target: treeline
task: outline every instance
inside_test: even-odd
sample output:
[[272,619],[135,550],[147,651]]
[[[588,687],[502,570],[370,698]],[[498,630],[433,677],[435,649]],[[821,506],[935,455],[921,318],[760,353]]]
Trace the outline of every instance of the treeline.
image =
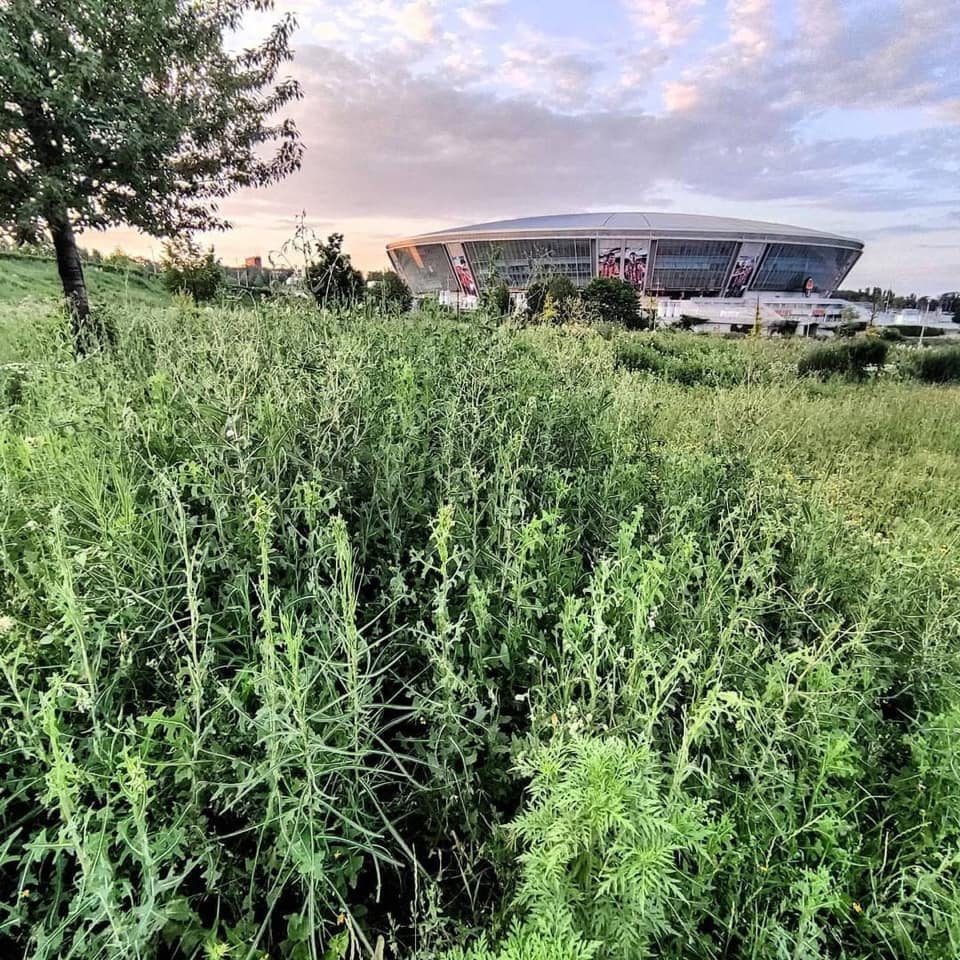
[[299,230],[298,236],[281,251],[281,257],[289,263],[292,257],[301,262],[301,267],[264,268],[260,267],[224,268],[217,259],[212,246],[204,250],[189,238],[167,242],[160,266],[163,284],[170,292],[188,296],[198,302],[213,300],[225,292],[225,287],[234,286],[259,296],[267,296],[292,284],[293,290],[307,296],[313,296],[320,307],[348,307],[365,300],[372,300],[385,309],[410,310],[413,300],[411,292],[401,277],[392,271],[372,271],[366,275],[352,265],[351,257],[342,250],[343,234],[333,233],[323,242],[311,234],[307,240]]
[[920,296],[914,293],[906,295],[898,295],[891,289],[883,289],[879,287],[851,290],[839,290],[835,293],[838,298],[854,302],[863,302],[876,304],[878,310],[901,309],[916,309],[960,313],[960,291],[945,292],[938,297]]

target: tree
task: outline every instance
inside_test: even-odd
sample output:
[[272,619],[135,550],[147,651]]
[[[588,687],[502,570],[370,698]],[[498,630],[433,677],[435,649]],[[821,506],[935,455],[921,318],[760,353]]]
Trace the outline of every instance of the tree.
[[368,296],[376,303],[387,309],[396,309],[402,312],[410,311],[412,304],[412,295],[410,289],[401,277],[395,272],[391,270],[385,271],[374,271],[368,274],[367,279]]
[[222,267],[216,259],[212,246],[205,252],[189,238],[167,242],[161,264],[163,272],[162,281],[165,287],[172,292],[188,294],[194,301],[199,302],[213,299],[223,284],[224,276]]
[[566,275],[560,274],[555,274],[550,277],[547,282],[547,291],[557,304],[561,304],[563,301],[573,299],[578,296],[578,291],[574,283]]
[[307,286],[320,306],[348,306],[362,298],[364,290],[364,278],[362,273],[352,266],[350,255],[343,252],[342,247],[344,236],[339,233],[332,233],[325,242],[308,247],[310,259],[305,271],[305,275]]
[[502,281],[494,286],[486,285],[481,294],[480,300],[481,306],[494,316],[506,316],[510,311],[511,302],[509,289],[506,283]]
[[[52,238],[62,285],[77,334],[89,316],[89,302],[74,230],[127,224],[155,236],[178,236],[194,230],[221,229],[230,225],[217,214],[216,201],[240,188],[271,184],[299,167],[302,150],[294,123],[274,116],[301,91],[292,79],[275,80],[282,65],[291,58],[289,41],[295,20],[281,17],[263,43],[238,53],[229,53],[225,44],[247,10],[272,6],[271,0],[156,0],[147,4],[118,0],[6,0],[0,4],[0,221],[26,236],[44,226]],[[275,144],[277,149],[264,154],[266,144]]]
[[638,297],[631,284],[618,278],[596,277],[585,288],[582,295],[585,303],[592,307],[602,321],[620,324],[629,329],[636,329],[642,327]]
[[525,292],[525,311],[527,320],[531,322],[536,320],[542,313],[546,304],[547,294],[547,289],[545,284],[540,281],[535,281],[530,283]]

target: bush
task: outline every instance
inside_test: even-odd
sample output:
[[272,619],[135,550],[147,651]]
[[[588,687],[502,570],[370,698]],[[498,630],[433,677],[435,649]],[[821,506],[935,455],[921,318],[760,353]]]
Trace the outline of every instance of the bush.
[[866,321],[858,321],[846,320],[836,325],[834,329],[835,336],[841,338],[851,338],[855,336],[866,329],[867,325]]
[[579,295],[577,288],[571,279],[565,275],[561,274],[557,274],[549,277],[546,286],[547,292],[559,306],[568,300],[577,298]]
[[507,316],[511,310],[511,300],[509,288],[506,283],[502,281],[491,287],[485,287],[480,296],[480,305],[489,312],[492,316],[499,317]]
[[746,382],[751,371],[745,356],[735,347],[721,340],[689,333],[667,332],[655,334],[633,334],[621,336],[616,342],[614,361],[617,367],[633,371],[643,371],[658,375],[665,379],[690,386],[701,384],[717,387]]
[[955,346],[932,348],[919,351],[914,361],[914,373],[917,378],[928,383],[953,383],[960,382],[960,345]]
[[798,362],[798,373],[802,376],[814,374],[824,377],[839,375],[861,379],[870,367],[881,368],[886,362],[889,346],[886,341],[878,337],[856,337],[848,339],[841,339],[815,346],[808,351]]
[[303,248],[303,253],[310,258],[305,270],[305,283],[319,307],[347,308],[363,299],[365,287],[363,274],[352,265],[351,257],[342,250],[344,238],[341,233],[329,234],[326,243],[307,241]]
[[886,362],[889,349],[889,344],[878,337],[872,336],[855,337],[845,344],[847,352],[850,371],[854,376],[861,376],[869,367],[882,368]]
[[367,296],[372,303],[384,309],[402,312],[407,312],[411,309],[413,298],[410,290],[406,283],[395,271],[372,271],[367,278]]
[[535,281],[530,283],[525,292],[525,304],[524,311],[526,319],[531,322],[536,321],[542,314],[546,304],[547,294],[547,289],[546,284],[540,281]]
[[620,324],[629,329],[638,329],[642,327],[640,316],[638,297],[631,284],[616,278],[596,277],[584,289],[582,296],[585,303],[594,309],[599,319],[607,322]]
[[895,327],[884,326],[875,328],[877,336],[881,339],[891,343],[901,343],[905,341],[905,337],[901,330]]
[[209,301],[216,297],[224,282],[223,270],[211,247],[204,252],[189,237],[177,240],[168,241],[165,245],[161,264],[163,284],[170,292],[188,295],[196,302]]
[[899,325],[896,327],[887,329],[894,329],[901,333],[905,338],[918,338],[922,336],[926,338],[943,336],[946,331],[941,327],[913,325]]
[[547,324],[567,323],[572,319],[575,312],[570,306],[579,300],[580,294],[570,278],[561,274],[555,274],[542,282],[536,281],[527,288],[527,317],[532,320],[540,320]]

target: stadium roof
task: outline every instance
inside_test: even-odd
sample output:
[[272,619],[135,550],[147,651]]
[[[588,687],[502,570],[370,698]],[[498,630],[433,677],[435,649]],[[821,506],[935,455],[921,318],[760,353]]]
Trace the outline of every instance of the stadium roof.
[[497,221],[441,230],[388,244],[389,249],[413,243],[438,242],[455,238],[473,239],[511,235],[547,235],[557,233],[578,233],[616,236],[624,233],[679,236],[722,236],[749,240],[770,239],[793,239],[820,242],[838,241],[862,248],[861,241],[811,229],[776,223],[721,217],[662,212],[605,212],[542,216]]

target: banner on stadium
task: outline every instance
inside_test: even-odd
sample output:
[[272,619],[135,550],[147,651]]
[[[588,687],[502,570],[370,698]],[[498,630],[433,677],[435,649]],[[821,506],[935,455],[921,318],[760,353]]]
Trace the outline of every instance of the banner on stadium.
[[742,297],[752,278],[763,252],[765,244],[761,242],[742,243],[727,290],[726,297]]
[[475,280],[464,250],[462,243],[448,244],[448,250],[456,277],[463,293],[469,296],[477,296],[477,289]]

